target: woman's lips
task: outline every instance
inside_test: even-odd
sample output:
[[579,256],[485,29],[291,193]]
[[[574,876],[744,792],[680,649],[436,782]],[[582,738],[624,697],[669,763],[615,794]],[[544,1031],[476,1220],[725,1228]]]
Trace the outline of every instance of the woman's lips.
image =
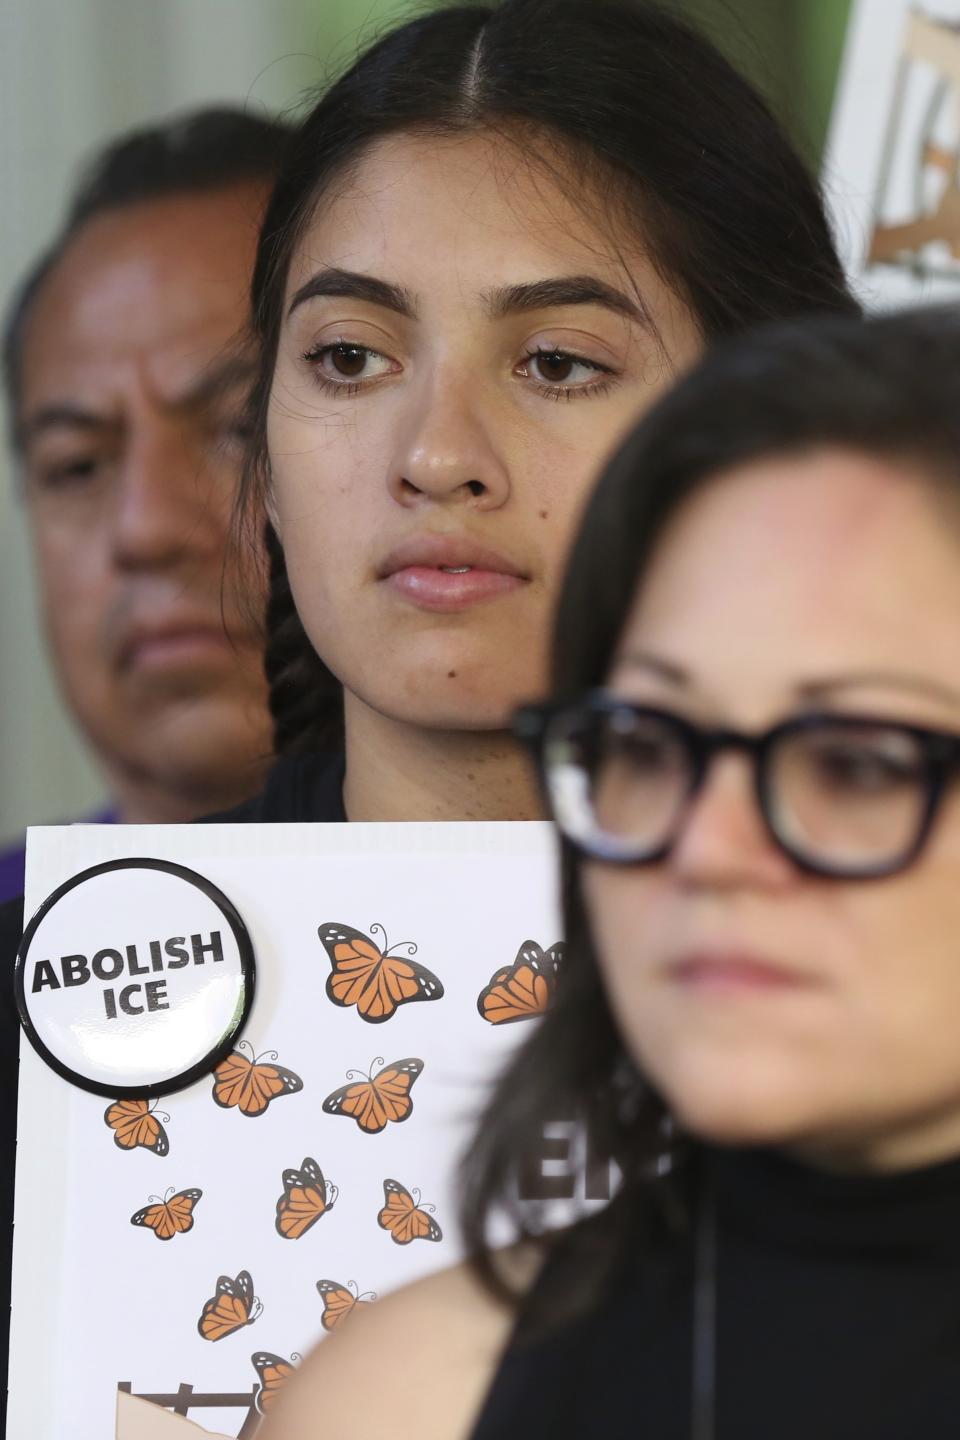
[[810,989],[814,983],[812,977],[792,968],[786,967],[749,954],[722,951],[714,952],[707,951],[688,954],[671,963],[667,968],[671,982],[691,991],[711,993],[766,993]]
[[528,582],[529,577],[509,558],[466,537],[427,535],[408,539],[390,552],[377,571],[378,578],[403,599],[419,608],[437,612],[456,612],[516,591]]
[[413,564],[392,572],[386,579],[386,583],[407,601],[421,608],[441,612],[452,612],[466,609],[478,603],[496,598],[520,588],[525,582],[517,576],[484,569],[448,570]]

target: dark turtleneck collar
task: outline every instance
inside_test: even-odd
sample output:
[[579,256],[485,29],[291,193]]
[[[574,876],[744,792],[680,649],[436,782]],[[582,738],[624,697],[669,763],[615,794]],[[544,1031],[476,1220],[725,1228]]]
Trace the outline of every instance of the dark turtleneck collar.
[[[670,1184],[676,1201],[692,1200],[694,1224],[651,1234],[642,1212],[614,1283],[594,1307],[534,1342],[521,1335],[507,1348],[471,1439],[577,1440],[600,1434],[607,1440],[686,1440],[703,1433],[724,1440],[956,1440],[960,1426],[960,1159],[907,1173],[874,1176],[829,1174],[773,1152],[694,1148]],[[534,1290],[548,1313],[588,1277],[596,1252],[577,1246],[575,1232],[550,1256]],[[693,1417],[712,1413],[709,1430],[693,1429]]]
[[768,1150],[736,1151],[710,1150],[705,1157],[704,1179],[714,1190],[719,1228],[763,1245],[806,1254],[837,1255],[860,1261],[872,1258],[960,1260],[960,1157],[912,1171],[881,1174],[853,1174],[828,1172]]

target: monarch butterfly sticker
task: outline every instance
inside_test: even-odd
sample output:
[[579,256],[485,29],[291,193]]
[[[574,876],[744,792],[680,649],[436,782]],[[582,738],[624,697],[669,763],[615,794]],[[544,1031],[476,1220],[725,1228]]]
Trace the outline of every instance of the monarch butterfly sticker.
[[131,1218],[130,1224],[150,1228],[158,1240],[169,1241],[176,1235],[187,1233],[194,1226],[193,1211],[203,1194],[202,1190],[193,1188],[174,1193],[172,1186],[161,1201],[156,1195],[149,1197],[151,1203],[136,1212]]
[[[268,1057],[267,1063],[261,1063],[263,1057],[254,1057],[252,1049],[246,1041],[239,1041],[236,1049],[215,1068],[214,1075],[213,1099],[222,1108],[238,1108],[241,1114],[251,1117],[262,1115],[274,1099],[299,1092],[303,1087],[303,1082],[299,1075],[274,1063],[278,1057],[275,1051],[264,1052]],[[250,1052],[250,1059],[242,1052],[246,1049]]]
[[275,1227],[283,1239],[297,1240],[334,1207],[339,1193],[338,1188],[326,1181],[316,1161],[310,1157],[305,1157],[300,1168],[284,1169],[282,1176],[284,1192],[277,1202]]
[[558,943],[545,952],[535,941],[527,940],[522,944],[512,965],[498,970],[478,996],[477,1007],[482,1018],[494,1026],[537,1018],[548,1009],[555,996],[564,947]]
[[[115,1144],[126,1151],[142,1147],[163,1158],[170,1152],[168,1136],[155,1111],[144,1099],[117,1100],[104,1111],[104,1122],[113,1130]],[[169,1124],[169,1116],[164,1114],[163,1119]]]
[[324,1279],[317,1282],[317,1290],[321,1297],[324,1307],[321,1323],[325,1330],[332,1331],[355,1310],[358,1305],[367,1304],[376,1299],[376,1292],[365,1292],[360,1295],[355,1281],[349,1281],[345,1286],[334,1280]]
[[215,1295],[205,1302],[197,1327],[202,1338],[215,1342],[227,1337],[247,1325],[253,1324],[262,1312],[261,1301],[253,1294],[253,1281],[249,1271],[243,1270],[233,1279],[223,1274],[217,1279]]
[[[438,977],[425,967],[411,958],[418,950],[414,942],[402,942],[393,947],[388,947],[386,933],[380,924],[371,924],[371,934],[381,933],[385,942],[382,949],[367,935],[346,925],[324,924],[319,927],[318,934],[332,966],[332,972],[327,978],[326,993],[333,1003],[343,1008],[355,1007],[363,1020],[376,1025],[389,1020],[400,1005],[418,1001],[432,1001],[441,999],[445,990]],[[405,950],[406,957],[394,954],[390,950]]]
[[384,1194],[384,1205],[378,1215],[378,1224],[390,1233],[392,1240],[399,1245],[406,1245],[417,1239],[439,1242],[442,1238],[442,1231],[439,1225],[432,1217],[433,1205],[420,1204],[419,1191],[410,1192],[397,1180],[387,1179],[383,1182]]
[[[412,1057],[385,1064],[382,1057],[375,1057],[369,1074],[346,1071],[347,1079],[353,1082],[327,1095],[322,1107],[325,1113],[353,1119],[361,1130],[368,1134],[381,1133],[389,1123],[399,1123],[409,1118],[413,1107],[410,1093],[424,1066],[423,1061]],[[373,1067],[378,1063],[383,1068],[374,1076]]]
[[267,1415],[275,1401],[279,1392],[294,1373],[297,1363],[302,1357],[294,1351],[289,1360],[267,1351],[253,1353],[251,1361],[257,1373],[259,1386],[255,1399],[256,1409],[262,1415]]

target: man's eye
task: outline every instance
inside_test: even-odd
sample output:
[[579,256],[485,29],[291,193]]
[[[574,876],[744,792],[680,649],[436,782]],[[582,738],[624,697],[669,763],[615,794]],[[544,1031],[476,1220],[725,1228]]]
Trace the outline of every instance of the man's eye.
[[99,458],[94,456],[77,456],[61,460],[53,461],[39,467],[39,476],[42,488],[49,489],[67,488],[75,485],[79,486],[94,479],[100,466]]

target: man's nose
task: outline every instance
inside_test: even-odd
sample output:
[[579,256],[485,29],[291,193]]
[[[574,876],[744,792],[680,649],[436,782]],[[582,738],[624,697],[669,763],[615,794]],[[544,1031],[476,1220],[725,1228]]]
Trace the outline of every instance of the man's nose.
[[150,417],[132,428],[118,467],[113,515],[113,540],[116,563],[125,568],[166,568],[187,561],[217,556],[222,551],[227,531],[231,498],[225,491],[222,475],[210,465],[204,447],[189,428],[165,417]]

